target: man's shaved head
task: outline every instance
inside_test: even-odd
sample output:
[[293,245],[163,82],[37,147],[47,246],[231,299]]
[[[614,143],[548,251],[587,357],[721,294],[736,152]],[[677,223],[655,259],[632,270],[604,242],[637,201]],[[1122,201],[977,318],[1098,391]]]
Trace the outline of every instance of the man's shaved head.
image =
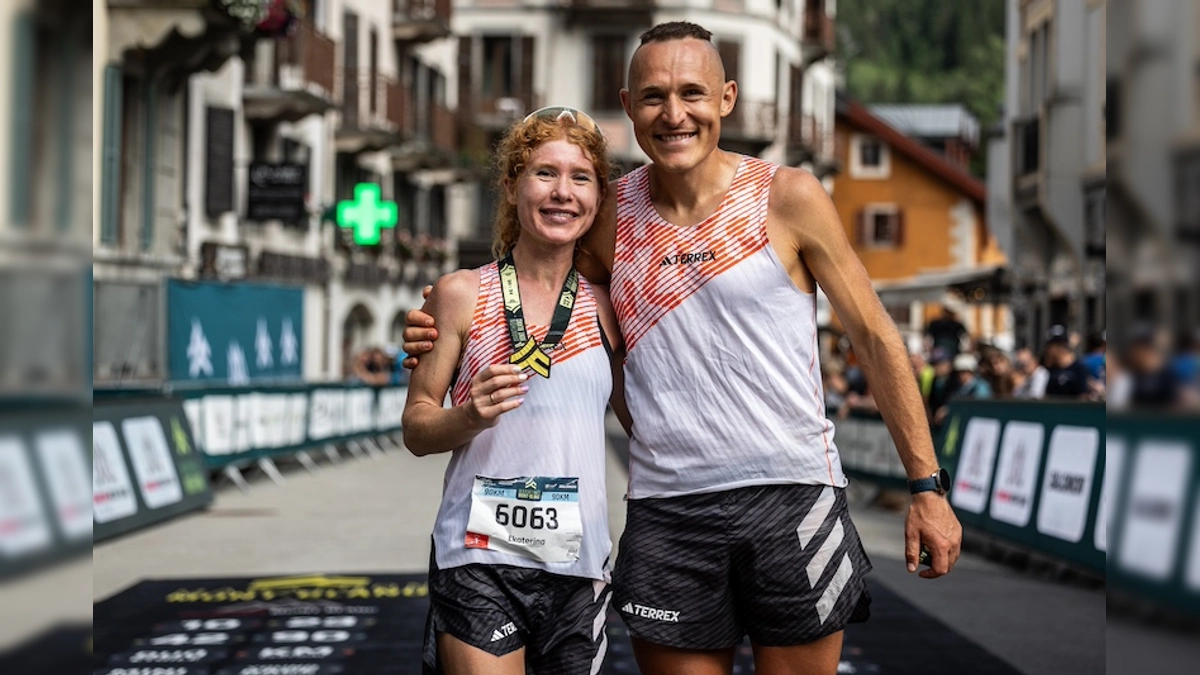
[[720,81],[724,82],[726,78],[724,65],[716,48],[712,43],[712,32],[697,24],[684,21],[675,21],[658,24],[643,33],[640,37],[640,46],[635,52],[630,62],[627,82],[631,87],[640,64],[639,54],[642,50],[641,47],[653,43],[690,39],[694,39],[706,43],[711,51],[711,55],[720,71]]

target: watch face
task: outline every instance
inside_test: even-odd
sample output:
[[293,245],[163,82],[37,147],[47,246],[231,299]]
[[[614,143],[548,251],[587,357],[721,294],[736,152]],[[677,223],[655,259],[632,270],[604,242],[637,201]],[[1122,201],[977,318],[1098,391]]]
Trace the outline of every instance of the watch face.
[[938,489],[943,492],[948,492],[950,488],[950,476],[948,470],[941,468],[936,475],[936,480],[938,485]]

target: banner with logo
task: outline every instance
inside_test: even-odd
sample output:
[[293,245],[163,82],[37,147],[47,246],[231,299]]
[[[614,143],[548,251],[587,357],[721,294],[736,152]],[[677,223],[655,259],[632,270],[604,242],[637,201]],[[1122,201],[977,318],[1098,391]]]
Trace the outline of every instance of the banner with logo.
[[240,464],[264,457],[280,456],[400,430],[400,424],[407,395],[407,387],[374,388],[361,385],[299,385],[291,386],[232,388],[226,387],[183,390],[183,406],[199,447],[210,468],[220,468],[230,464]]
[[1096,543],[1104,541],[1105,520],[1100,505],[1105,473],[1105,454],[1099,451],[1104,442],[1105,410],[1100,404],[997,401],[964,401],[952,403],[940,445],[941,463],[952,473],[952,488],[949,498],[964,525],[1102,574],[1105,569],[1105,550]]
[[176,385],[244,386],[256,383],[301,381],[302,375],[304,313],[302,288],[243,282],[232,283],[196,282],[172,279],[167,282],[167,347],[169,379]]
[[1119,474],[1119,478],[1102,480],[1099,521],[1106,525],[1102,536],[1094,543],[1108,553],[1107,581],[1110,587],[1200,617],[1200,427],[1194,419],[1181,416],[1120,414],[1107,416],[1107,435],[1105,448],[1110,474]]
[[145,526],[208,505],[213,499],[206,463],[191,434],[191,426],[180,399],[142,399],[125,399],[99,400],[93,410],[92,443],[92,507],[90,520],[94,522],[95,539],[99,540]]
[[91,468],[86,448],[87,414],[83,405],[39,404],[37,408],[0,406],[0,579],[34,568],[41,564],[90,550],[92,539],[91,492],[88,488]]

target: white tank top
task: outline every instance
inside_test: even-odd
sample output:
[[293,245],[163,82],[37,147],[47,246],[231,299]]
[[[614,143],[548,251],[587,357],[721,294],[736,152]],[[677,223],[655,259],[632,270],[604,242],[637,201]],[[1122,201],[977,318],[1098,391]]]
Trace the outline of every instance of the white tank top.
[[[445,475],[443,497],[433,532],[437,566],[444,569],[475,563],[509,565],[540,569],[563,575],[607,580],[611,547],[607,518],[604,415],[613,386],[609,352],[600,330],[595,298],[588,283],[580,276],[576,303],[560,346],[552,352],[551,378],[533,376],[525,382],[529,388],[524,405],[502,415],[495,426],[480,433],[467,445],[454,450]],[[577,561],[545,562],[506,552],[466,546],[476,477],[503,479],[532,476],[578,478],[578,500],[583,530]],[[472,379],[485,367],[505,362],[513,350],[506,324],[497,264],[493,262],[479,269],[481,277],[479,295],[461,365],[450,394],[455,406],[468,401]],[[542,339],[549,327],[528,324],[530,336]]]
[[659,217],[650,200],[648,171],[644,166],[619,181],[616,250],[610,293],[626,343],[625,394],[634,423],[630,447],[629,498],[663,497],[724,490],[753,485],[794,483],[844,486],[846,481],[834,441],[833,423],[826,418],[818,360],[815,296],[798,290],[769,244],[765,225],[770,187],[778,166],[747,156],[740,163],[730,189],[712,216],[694,227],[677,227]]

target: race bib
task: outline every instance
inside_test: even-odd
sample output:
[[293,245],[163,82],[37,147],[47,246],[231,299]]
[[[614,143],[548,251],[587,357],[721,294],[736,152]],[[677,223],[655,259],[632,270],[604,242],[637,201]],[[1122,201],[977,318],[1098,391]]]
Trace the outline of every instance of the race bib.
[[465,540],[466,548],[485,549],[518,555],[542,562],[569,562],[578,560],[583,535],[578,490],[579,479],[575,477],[525,477],[509,479],[496,479],[477,476],[474,482],[471,509]]

